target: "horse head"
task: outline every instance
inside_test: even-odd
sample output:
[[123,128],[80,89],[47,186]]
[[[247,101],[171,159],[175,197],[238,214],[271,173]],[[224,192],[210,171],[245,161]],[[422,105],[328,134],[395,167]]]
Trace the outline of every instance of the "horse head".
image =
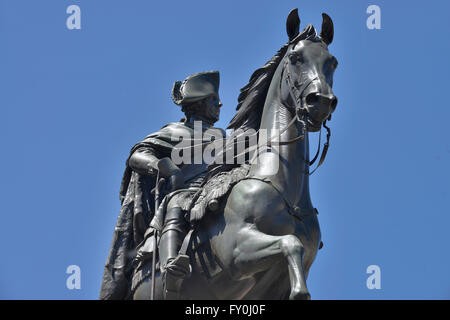
[[307,124],[307,130],[312,132],[320,130],[322,123],[331,116],[337,105],[337,99],[332,90],[334,72],[338,64],[337,60],[328,50],[328,46],[332,42],[334,33],[333,23],[330,17],[324,13],[322,14],[323,18],[322,29],[318,37],[316,31],[312,25],[309,25],[299,34],[300,18],[299,20],[297,9],[293,9],[290,13],[287,19],[286,26],[289,41],[285,56],[280,64],[283,66],[283,71],[280,85],[281,99],[285,106],[292,109],[294,108],[298,117],[305,120]]

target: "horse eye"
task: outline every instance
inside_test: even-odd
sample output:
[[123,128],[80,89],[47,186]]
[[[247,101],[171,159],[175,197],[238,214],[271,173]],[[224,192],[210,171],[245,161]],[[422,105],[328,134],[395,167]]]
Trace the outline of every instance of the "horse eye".
[[297,54],[291,54],[289,57],[289,58],[291,62],[291,63],[296,64],[297,62],[301,62],[301,57]]

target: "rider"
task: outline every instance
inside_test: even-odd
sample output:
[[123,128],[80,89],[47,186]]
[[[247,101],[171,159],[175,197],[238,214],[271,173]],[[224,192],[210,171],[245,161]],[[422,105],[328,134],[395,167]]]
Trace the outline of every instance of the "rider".
[[[148,231],[154,229],[159,230],[159,260],[166,298],[171,299],[176,298],[180,283],[190,272],[189,260],[187,256],[179,254],[180,247],[189,229],[185,216],[193,194],[192,189],[200,185],[206,173],[207,164],[203,163],[182,163],[177,166],[171,159],[172,152],[180,142],[179,137],[183,137],[183,145],[186,145],[185,139],[194,139],[194,126],[202,128],[202,137],[208,129],[207,133],[222,137],[226,133],[221,129],[211,127],[219,120],[221,103],[218,92],[219,88],[219,71],[214,71],[192,74],[182,82],[176,81],[172,90],[172,98],[175,104],[179,105],[187,118],[179,122],[166,124],[160,131],[148,136],[142,141],[133,147],[127,162],[127,168],[132,174],[142,178],[153,178],[151,183],[139,182],[137,189],[142,188],[143,194],[129,196],[127,190],[133,181],[133,176],[123,183],[121,193],[127,192],[123,197],[123,207],[127,202],[127,197],[134,198],[129,200],[137,202],[134,206],[144,206],[151,202],[144,196],[151,191],[146,189],[154,187],[157,173],[167,181],[165,190],[161,191],[165,197],[158,211],[154,215]],[[133,219],[135,239],[132,246],[136,248],[136,242],[143,244],[149,239],[147,231],[143,237],[136,234],[136,226],[148,225],[141,212],[146,210],[132,209],[135,213]],[[203,141],[194,140],[187,144],[191,147],[191,155],[195,152],[194,145],[202,143]],[[141,245],[138,249],[145,246]]]

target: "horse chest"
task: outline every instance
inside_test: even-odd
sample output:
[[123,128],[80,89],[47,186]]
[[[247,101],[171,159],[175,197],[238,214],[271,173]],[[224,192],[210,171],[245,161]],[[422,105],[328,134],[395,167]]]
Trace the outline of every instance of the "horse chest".
[[297,222],[292,216],[288,214],[287,210],[284,210],[277,213],[278,214],[265,215],[255,219],[255,224],[258,230],[264,233],[271,235],[283,235],[294,234],[297,227]]

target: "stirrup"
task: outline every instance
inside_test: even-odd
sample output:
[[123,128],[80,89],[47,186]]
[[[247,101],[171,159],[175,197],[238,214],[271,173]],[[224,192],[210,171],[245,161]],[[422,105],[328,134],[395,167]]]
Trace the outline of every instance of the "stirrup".
[[189,256],[185,255],[179,255],[174,259],[169,261],[165,267],[164,276],[163,275],[164,295],[166,300],[175,300],[179,298],[180,289],[182,284],[185,279],[189,277],[192,271]]

